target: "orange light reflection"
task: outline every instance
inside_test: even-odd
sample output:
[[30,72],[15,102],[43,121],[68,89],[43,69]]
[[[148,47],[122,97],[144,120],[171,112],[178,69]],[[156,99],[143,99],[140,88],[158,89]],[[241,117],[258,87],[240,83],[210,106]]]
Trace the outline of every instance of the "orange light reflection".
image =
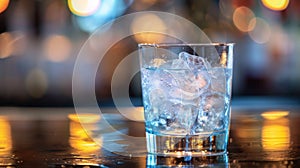
[[289,115],[289,111],[281,111],[277,110],[279,111],[267,111],[262,113],[261,116],[266,119],[269,120],[275,120],[280,118],[285,117]]
[[[100,119],[99,115],[91,114],[83,114],[78,115],[74,114],[69,114],[68,118],[70,119],[70,130],[69,128],[70,134],[69,143],[72,148],[76,149],[77,152],[84,153],[97,153],[101,147],[102,141],[102,140],[97,139],[97,143],[90,137],[91,131],[97,128],[97,125],[94,123]],[[84,128],[81,124],[83,124],[81,122],[85,123],[84,124]]]
[[1,141],[0,146],[0,154],[2,153],[6,153],[6,154],[11,152],[12,147],[11,130],[10,124],[7,119],[6,117],[0,116],[0,143]]
[[288,150],[288,149],[290,145],[290,136],[289,119],[285,117],[287,117],[289,113],[288,111],[269,111],[261,113],[263,114],[260,115],[265,119],[263,123],[262,132],[262,146],[265,151],[283,151]]

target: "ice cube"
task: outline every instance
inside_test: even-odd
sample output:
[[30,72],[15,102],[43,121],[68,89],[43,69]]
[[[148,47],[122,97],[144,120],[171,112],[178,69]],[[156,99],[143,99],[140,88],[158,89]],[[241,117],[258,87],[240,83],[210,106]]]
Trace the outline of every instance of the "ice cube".
[[210,72],[211,76],[211,88],[215,91],[223,93],[226,93],[226,69],[219,67],[221,68],[212,68]]
[[194,134],[208,132],[212,132],[213,130],[213,129],[210,123],[210,119],[211,117],[209,113],[201,111],[199,111],[199,113],[194,124],[191,129],[191,134]]
[[156,112],[160,111],[162,104],[163,106],[164,101],[168,99],[168,93],[175,84],[176,86],[176,82],[172,75],[166,70],[162,69],[156,69],[153,75],[149,76],[149,79],[147,79],[151,85],[150,84],[147,92],[149,96],[149,99],[150,107],[152,107],[153,113],[158,113]]
[[210,68],[211,67],[209,63],[210,62],[207,62],[204,58],[200,56],[192,55],[186,52],[183,52],[179,53],[179,58],[185,61],[191,70],[193,71],[206,70]]
[[200,71],[195,77],[195,79],[193,83],[193,85],[197,86],[199,90],[200,89],[203,90],[208,88],[209,85],[211,81],[210,77],[207,71]]
[[170,127],[173,122],[174,122],[175,116],[177,112],[177,109],[172,102],[166,101],[165,100],[163,107],[162,105],[161,111],[159,117],[161,121],[165,121],[165,125],[166,127]]
[[166,69],[171,69],[175,70],[176,69],[178,70],[189,69],[189,67],[186,61],[185,61],[181,59],[173,59],[175,60],[171,60],[166,62],[160,66],[161,68]]
[[163,89],[159,88],[155,88],[151,89],[149,93],[149,97],[150,103],[153,108],[155,108],[154,110],[154,112],[158,111],[158,109],[156,109],[156,108],[160,108],[161,104],[166,98],[166,94],[165,94]]
[[[193,99],[196,97],[198,97],[200,93],[204,91],[209,86],[210,82],[210,76],[208,73],[208,68],[210,68],[210,66],[208,62],[203,58],[199,56],[189,54],[189,53],[185,52],[181,52],[180,54],[179,52],[179,59],[183,60],[188,67],[188,70],[176,74],[175,76],[178,82],[179,86],[182,91],[183,96],[186,95],[192,98]],[[190,94],[185,94],[185,92],[187,92]],[[193,94],[190,96],[189,95]]]
[[159,129],[164,130],[169,130],[174,129],[174,127],[175,117],[178,113],[178,108],[177,105],[167,100],[165,101],[161,101],[159,112],[157,113],[155,119],[154,117],[152,122],[151,122],[153,126],[159,127]]
[[152,111],[151,116],[152,117],[148,117],[148,120],[151,121],[151,125],[158,128],[159,129],[164,130],[169,129],[173,121],[174,123],[176,108],[174,108],[172,103],[167,100],[159,100],[161,101],[157,101],[157,106],[152,108],[157,108],[157,111]]
[[225,109],[225,99],[224,94],[216,92],[211,92],[211,91],[203,94],[202,98],[201,107],[198,112],[198,117],[197,115],[196,120],[192,127],[191,132],[192,133],[200,133],[206,132],[208,133],[218,129],[222,128],[223,124],[222,123],[224,116],[223,118],[224,113],[223,112]]
[[164,59],[156,58],[152,60],[151,63],[152,67],[156,67],[156,68],[161,66],[162,65],[166,63],[166,61]]
[[181,128],[183,128],[185,129],[187,134],[188,134],[192,131],[190,131],[195,121],[195,119],[198,113],[198,109],[200,109],[196,106],[190,105],[185,105],[181,107],[182,111],[181,114],[176,116],[177,118],[177,120],[181,126]]
[[204,94],[203,93],[202,101],[202,105],[203,111],[208,112],[218,113],[222,113],[225,109],[225,94],[211,91]]
[[171,75],[176,79],[177,83],[176,87],[171,88],[170,95],[170,96],[176,100],[182,101],[182,103],[187,104],[195,104],[199,103],[197,98],[200,98],[201,93],[205,91],[209,86],[210,81],[209,78],[208,72],[204,71],[199,72],[197,76],[192,72],[189,70],[185,70],[183,71],[179,71],[175,72]]
[[180,59],[175,59],[174,61],[173,59],[172,65],[172,69],[182,69],[180,70],[184,69],[188,69],[190,67],[188,65],[184,60]]
[[190,105],[185,105],[180,103],[176,103],[169,101],[171,102],[165,102],[165,105],[162,113],[160,116],[160,118],[163,123],[165,123],[166,129],[170,131],[175,132],[182,134],[188,134],[190,131],[190,129],[194,121],[193,118],[195,118],[197,114],[196,110],[194,109],[198,109],[194,106]]
[[153,89],[154,88],[159,88],[165,91],[168,91],[164,89],[170,89],[174,84],[175,86],[177,82],[176,79],[172,74],[172,73],[165,69],[156,69],[156,70],[153,75],[151,79]]

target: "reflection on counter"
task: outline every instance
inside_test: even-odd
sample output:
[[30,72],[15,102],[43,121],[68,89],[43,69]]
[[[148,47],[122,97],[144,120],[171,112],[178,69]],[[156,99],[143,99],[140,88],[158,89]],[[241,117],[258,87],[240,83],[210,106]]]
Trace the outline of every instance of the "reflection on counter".
[[[291,111],[283,110],[270,110],[266,111],[262,110],[258,110],[250,113],[236,113],[233,117],[231,128],[231,143],[229,146],[230,150],[229,152],[229,156],[233,161],[232,165],[240,166],[242,167],[246,165],[246,160],[259,161],[252,167],[293,167],[294,164],[297,163],[299,156],[299,150],[294,146],[298,143],[297,137],[292,130],[292,125],[297,125],[297,118],[291,118]],[[292,114],[296,114],[294,110]],[[264,163],[260,163],[260,161],[264,161]]]
[[[101,141],[98,139],[96,143],[89,135],[91,134],[90,131],[97,129],[97,127],[96,123],[100,120],[100,116],[99,115],[89,114],[79,114],[81,115],[73,114],[69,114],[68,117],[70,121],[70,125],[69,132],[70,130],[69,142],[71,147],[82,154],[95,154],[100,152],[101,146]],[[82,126],[80,122],[84,123],[85,128]]]
[[288,116],[289,112],[285,111],[267,111],[269,112],[264,112],[261,114],[264,119],[263,123],[262,132],[262,146],[265,151],[285,151],[289,149],[290,139],[290,134],[289,121]]
[[9,122],[7,118],[3,116],[0,116],[0,167],[5,166],[10,166],[14,165],[14,163],[12,151],[12,142],[11,131],[11,127]]
[[[259,150],[261,145],[259,140],[258,142],[257,139],[261,139],[261,129],[262,125],[261,124],[261,120],[255,116],[250,115],[238,115],[236,117],[239,127],[235,127],[235,123],[233,121],[231,128],[231,130],[235,130],[234,135],[230,134],[231,139],[229,140],[233,143],[237,143],[244,150],[248,152],[257,152],[257,148]],[[236,142],[236,140],[237,139],[240,141]],[[234,137],[236,138],[231,138]]]
[[[257,116],[253,117],[245,116],[240,116],[238,117],[241,123],[242,123],[240,127],[236,129],[236,136],[240,139],[240,143],[246,146],[242,146],[249,151],[257,151],[258,149],[266,152],[279,151],[284,151],[286,152],[289,148],[290,140],[290,136],[289,113],[288,111],[265,111],[260,114],[261,118]],[[250,141],[255,139],[261,139],[261,141]]]
[[0,116],[0,143],[1,141],[0,146],[0,154],[5,153],[11,153],[12,146],[11,131],[10,123],[8,122],[7,118]]
[[[105,113],[101,116],[92,112],[78,115],[72,109],[36,109],[2,108],[0,111],[0,167],[39,167],[37,168],[50,167],[52,168],[61,167],[135,167],[139,168],[146,167],[262,167],[273,168],[278,167],[300,167],[300,133],[299,129],[300,115],[300,109],[292,109],[276,111],[268,109],[245,110],[233,108],[230,136],[230,141],[227,155],[214,157],[177,158],[167,157],[157,157],[143,153],[145,142],[134,141],[134,138],[127,141],[124,136],[145,137],[144,123],[129,120],[122,116],[117,110],[112,108],[104,109]],[[122,131],[117,134],[117,132],[109,132],[101,123],[104,118],[116,129],[110,131]],[[36,114],[42,110],[42,113]]]
[[206,156],[200,157],[186,158],[166,157],[162,157],[154,155],[149,154],[147,157],[147,167],[174,167],[172,166],[181,167],[187,167],[195,165],[199,165],[199,167],[224,167],[230,167],[228,161],[228,155],[214,156],[210,156],[204,157]]

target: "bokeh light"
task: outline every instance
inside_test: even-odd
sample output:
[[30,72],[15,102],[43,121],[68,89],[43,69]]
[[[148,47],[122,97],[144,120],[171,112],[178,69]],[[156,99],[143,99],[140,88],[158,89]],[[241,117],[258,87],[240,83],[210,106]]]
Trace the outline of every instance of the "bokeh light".
[[88,16],[95,13],[98,8],[99,8],[101,1],[99,0],[68,0],[68,6],[71,12],[76,15],[81,16]]
[[86,32],[90,33],[94,31],[99,27],[124,13],[127,8],[129,4],[125,2],[122,0],[106,0],[100,2],[99,6],[93,14],[83,17],[77,15],[75,18],[78,25],[80,29]]
[[234,24],[240,31],[245,32],[251,31],[251,28],[253,28],[253,26],[251,27],[249,27],[250,22],[255,16],[252,10],[246,7],[243,6],[241,7],[236,8],[233,14],[233,22]]
[[5,32],[1,34],[0,35],[0,59],[9,57],[13,55],[21,55],[25,52],[28,41],[28,39],[23,37],[27,36],[22,32],[20,31],[14,31],[12,32]]
[[9,4],[10,0],[0,0],[0,13],[4,12],[7,8]]
[[0,58],[6,58],[10,56],[11,56],[11,55],[13,51],[13,44],[12,46],[13,39],[12,34],[8,32],[6,32],[1,34],[0,35]]
[[61,62],[66,60],[70,56],[72,48],[72,44],[70,40],[65,36],[61,35],[52,35],[45,39],[43,46],[44,53],[47,59],[54,62]]
[[262,0],[263,5],[268,8],[275,11],[281,11],[286,9],[289,4],[289,0]]
[[252,40],[256,42],[257,43],[262,44],[268,42],[270,38],[271,34],[271,30],[270,26],[264,19],[256,17],[251,20],[249,26],[250,28],[251,26],[252,30],[248,32],[248,33]]
[[[135,40],[140,43],[142,42],[145,43],[154,43],[154,42],[158,43],[163,41],[164,39],[164,35],[155,33],[156,32],[166,32],[166,26],[163,20],[158,17],[157,15],[153,14],[144,14],[135,18],[131,25],[131,30],[134,35]],[[141,31],[147,31],[149,32],[141,33],[137,33]]]
[[42,69],[36,68],[37,69],[32,69],[26,77],[26,89],[29,95],[34,98],[41,98],[46,93],[48,86],[48,81],[47,77],[45,73]]

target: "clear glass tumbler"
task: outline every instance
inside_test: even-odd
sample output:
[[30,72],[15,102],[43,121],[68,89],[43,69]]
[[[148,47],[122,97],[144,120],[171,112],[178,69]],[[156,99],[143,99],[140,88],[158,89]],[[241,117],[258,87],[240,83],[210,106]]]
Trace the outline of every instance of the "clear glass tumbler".
[[232,84],[233,52],[234,43],[209,43],[207,44],[139,44],[139,49],[141,72],[142,91],[143,99],[145,122],[147,145],[148,153],[160,156],[173,156],[177,157],[196,156],[212,156],[225,154],[227,150],[231,108],[230,108]]

